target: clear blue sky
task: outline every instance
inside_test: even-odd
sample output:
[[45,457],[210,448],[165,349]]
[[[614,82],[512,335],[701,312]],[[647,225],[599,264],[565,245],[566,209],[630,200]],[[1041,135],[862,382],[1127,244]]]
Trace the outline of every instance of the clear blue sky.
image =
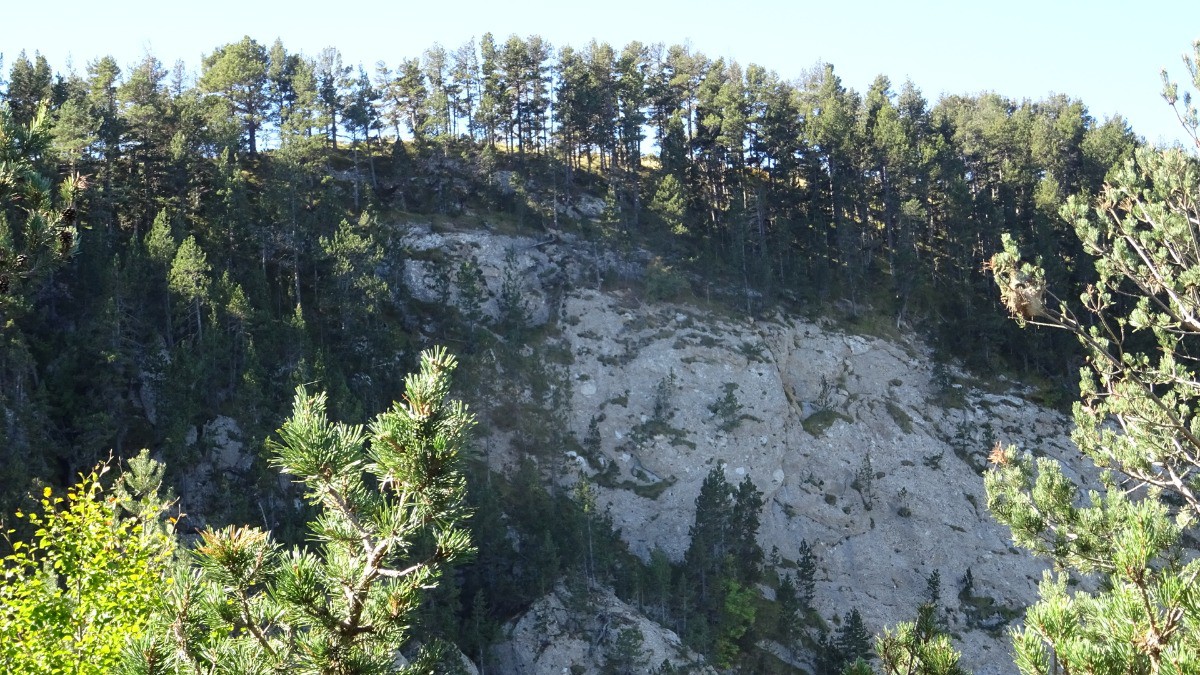
[[1187,80],[1180,57],[1200,35],[1200,0],[1143,0],[1139,2],[1040,0],[925,2],[830,0],[824,2],[748,0],[713,2],[707,0],[479,1],[313,2],[309,0],[222,0],[165,2],[161,0],[61,0],[57,2],[15,2],[3,12],[0,41],[5,73],[16,53],[40,51],[56,70],[65,70],[70,56],[77,71],[97,57],[108,53],[127,66],[149,51],[169,66],[179,59],[198,70],[200,55],[246,34],[268,45],[278,36],[290,50],[314,55],[325,46],[338,46],[347,63],[399,62],[438,42],[451,49],[488,31],[498,36],[539,34],[556,46],[581,46],[594,37],[619,47],[629,41],[685,43],[709,56],[758,63],[792,79],[819,61],[832,62],[845,84],[863,92],[878,73],[889,75],[895,87],[910,78],[933,104],[940,95],[993,91],[1015,98],[1039,99],[1054,91],[1083,100],[1098,121],[1120,112],[1147,140],[1168,142],[1183,138],[1173,114],[1160,97],[1159,69],[1166,67],[1176,80]]

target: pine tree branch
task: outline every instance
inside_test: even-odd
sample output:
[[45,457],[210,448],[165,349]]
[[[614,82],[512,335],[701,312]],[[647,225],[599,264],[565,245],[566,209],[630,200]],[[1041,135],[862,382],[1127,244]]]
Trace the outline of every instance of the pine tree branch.
[[237,591],[237,598],[239,605],[239,611],[242,619],[243,625],[254,637],[269,655],[274,662],[276,669],[282,665],[279,655],[266,636],[257,622],[251,619],[249,601],[245,594],[244,590],[239,588]]
[[378,575],[390,579],[397,579],[406,577],[430,565],[430,562],[421,562],[410,566],[402,570],[396,570],[385,568],[380,568],[376,570]]

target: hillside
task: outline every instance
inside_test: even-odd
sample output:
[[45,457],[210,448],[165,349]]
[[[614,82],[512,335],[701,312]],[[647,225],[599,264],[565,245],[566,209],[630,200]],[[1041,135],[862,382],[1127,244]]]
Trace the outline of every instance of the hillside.
[[[169,72],[152,55],[124,70],[108,57],[59,75],[39,56],[12,60],[0,118],[0,514],[27,513],[109,457],[120,463],[149,448],[179,506],[178,541],[187,546],[230,524],[254,523],[283,544],[314,548],[314,508],[271,455],[297,386],[327,392],[331,418],[359,425],[403,397],[422,350],[443,344],[460,359],[451,394],[469,404],[479,423],[462,469],[475,556],[423,591],[394,659],[448,643],[482,672],[631,672],[646,658],[660,671],[835,672],[872,649],[871,636],[912,618],[927,600],[968,668],[983,674],[1011,671],[1006,632],[1035,598],[1044,564],[1017,548],[986,510],[982,476],[998,443],[1064,461],[1070,477],[1089,485],[1060,403],[1072,398],[1082,353],[1066,331],[1020,330],[1000,303],[987,264],[1011,231],[1041,264],[1040,282],[1076,298],[1098,273],[1059,208],[1069,194],[1094,192],[1141,143],[1120,117],[1099,124],[1077,99],[1011,100],[997,93],[926,100],[912,82],[896,89],[881,75],[865,93],[846,88],[829,63],[788,77],[665,44],[553,49],[536,35],[497,43],[490,35],[447,58],[424,57],[356,77],[332,48],[312,57],[245,38],[208,54],[199,73]],[[3,554],[37,529],[16,522]]]
[[[492,465],[511,468],[532,454],[551,479],[567,487],[583,474],[595,485],[623,540],[646,562],[657,548],[678,564],[683,561],[702,480],[712,467],[721,465],[732,483],[750,476],[765,498],[759,541],[766,551],[778,550],[783,567],[794,565],[799,543],[805,539],[818,558],[816,609],[833,626],[851,608],[859,608],[873,632],[911,618],[932,572],[940,571],[948,623],[968,667],[978,673],[1008,673],[1012,663],[1004,630],[1034,598],[1044,564],[1011,546],[1009,535],[985,510],[981,473],[996,442],[1015,445],[1078,466],[1081,458],[1068,438],[1069,419],[1030,401],[1033,390],[1004,378],[985,382],[935,358],[918,337],[897,332],[885,337],[859,334],[827,317],[813,320],[783,313],[752,319],[686,302],[649,302],[630,289],[596,287],[590,282],[639,257],[617,259],[566,240],[547,245],[530,238],[447,231],[436,233],[418,223],[403,240],[418,257],[429,250],[472,257],[490,283],[484,311],[494,310],[508,270],[516,270],[531,318],[542,325],[543,338],[517,346],[539,360],[553,359],[549,386],[564,389],[565,405],[544,415],[559,415],[572,441],[560,449],[530,448],[526,441],[528,419],[511,417],[517,406],[483,402],[492,430],[484,439]],[[430,292],[420,275],[411,275],[414,296]],[[975,584],[965,592],[961,582],[969,569]],[[542,280],[556,278],[553,294]],[[728,391],[734,404],[720,408]]]

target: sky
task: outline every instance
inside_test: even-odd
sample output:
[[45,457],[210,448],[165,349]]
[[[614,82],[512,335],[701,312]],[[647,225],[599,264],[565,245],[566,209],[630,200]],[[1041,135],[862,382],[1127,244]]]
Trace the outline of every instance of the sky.
[[126,67],[150,53],[169,67],[178,59],[197,72],[202,54],[247,35],[269,46],[278,37],[288,49],[314,56],[327,45],[339,48],[346,63],[362,63],[370,72],[380,59],[392,66],[437,42],[450,50],[489,31],[500,41],[510,35],[538,34],[555,46],[581,47],[593,38],[620,47],[632,40],[687,44],[706,55],[762,65],[787,79],[796,78],[819,62],[831,62],[845,85],[864,93],[878,74],[889,76],[896,91],[909,78],[933,105],[942,95],[994,92],[1016,99],[1040,99],[1057,92],[1083,101],[1098,122],[1120,113],[1149,142],[1172,143],[1186,140],[1173,112],[1161,99],[1161,69],[1184,85],[1189,79],[1181,57],[1200,36],[1200,0],[1141,0],[1137,3],[1106,0],[964,0],[944,2],[827,0],[823,2],[748,0],[714,2],[709,0],[481,1],[313,2],[309,0],[119,0],[115,2],[60,0],[53,3],[20,2],[5,8],[0,25],[0,51],[4,75],[19,51],[43,53],[56,71],[84,71],[88,62],[107,54]]

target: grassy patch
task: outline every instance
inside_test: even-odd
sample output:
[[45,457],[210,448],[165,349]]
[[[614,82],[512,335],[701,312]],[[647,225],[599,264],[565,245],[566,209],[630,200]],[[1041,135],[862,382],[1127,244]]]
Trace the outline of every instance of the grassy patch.
[[959,596],[969,626],[985,630],[994,635],[999,635],[1003,633],[1006,626],[1014,620],[1020,619],[1024,615],[1024,610],[999,604],[990,596],[977,596],[964,590]]
[[543,348],[537,352],[545,362],[557,365],[568,366],[574,363],[575,359],[575,355],[570,349],[569,344],[543,341]]
[[621,487],[629,489],[639,496],[651,500],[655,500],[667,489],[677,482],[677,478],[673,475],[665,479],[651,484],[645,485],[632,484],[627,481],[622,483]]
[[904,344],[905,337],[896,324],[895,320],[890,316],[872,309],[871,305],[864,304],[853,308],[846,308],[851,311],[835,312],[832,317],[835,321],[837,326],[844,332],[856,335],[882,338],[890,342]]
[[665,436],[670,444],[677,447],[687,447],[694,450],[698,445],[687,439],[687,431],[673,427],[665,421],[653,418],[634,427],[631,436],[634,443],[641,445],[647,440],[660,435]]
[[885,402],[886,407],[889,414],[903,432],[910,435],[913,431],[913,419],[900,406],[889,400]]
[[770,363],[769,359],[765,355],[765,345],[752,343],[744,340],[738,347],[738,352],[750,362]]
[[823,409],[814,413],[802,421],[802,425],[806,432],[815,437],[821,437],[834,423],[840,419],[848,423],[853,423],[853,418],[844,413],[830,409]]
[[620,479],[620,469],[618,463],[610,460],[605,466],[604,470],[593,475],[591,479],[596,485],[610,489],[621,489],[630,491],[639,496],[651,500],[656,500],[667,489],[676,483],[678,479],[673,475],[665,479],[649,483],[641,483],[626,479]]
[[983,476],[987,469],[987,464],[983,461],[967,448],[966,443],[956,444],[953,447],[956,456],[971,467],[973,471]]
[[405,257],[411,260],[429,262],[439,265],[450,265],[449,257],[444,249],[440,248],[431,248],[421,250],[405,249]]
[[664,263],[662,259],[656,257],[645,270],[644,287],[644,293],[647,300],[652,302],[677,301],[691,294],[691,289],[686,274]]

